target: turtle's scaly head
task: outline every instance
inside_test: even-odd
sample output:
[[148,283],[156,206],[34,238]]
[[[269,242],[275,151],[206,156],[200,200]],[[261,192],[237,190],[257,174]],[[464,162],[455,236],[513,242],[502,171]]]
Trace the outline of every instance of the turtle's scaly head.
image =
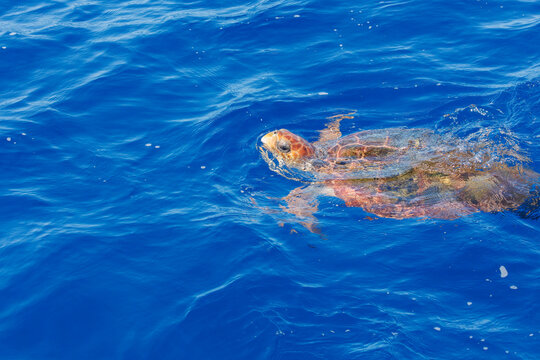
[[263,136],[261,140],[263,146],[275,156],[282,159],[288,163],[295,163],[300,162],[305,159],[311,157],[315,154],[315,149],[310,143],[301,137],[292,133],[285,129],[281,129],[269,133]]

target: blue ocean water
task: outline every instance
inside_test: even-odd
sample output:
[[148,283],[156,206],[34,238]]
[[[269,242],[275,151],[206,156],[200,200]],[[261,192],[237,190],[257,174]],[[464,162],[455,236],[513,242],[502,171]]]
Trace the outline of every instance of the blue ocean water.
[[258,153],[261,134],[284,127],[313,141],[330,116],[356,111],[354,118],[342,122],[342,133],[401,126],[452,132],[463,138],[489,136],[531,159],[527,166],[540,173],[540,3],[533,1],[284,1],[276,0],[234,1],[33,1],[0,3],[0,359],[538,359],[540,355],[540,222],[515,212],[480,213],[454,220],[383,219],[369,221],[362,208],[348,208],[338,199],[322,198],[316,215],[325,237],[310,233],[281,208],[280,199],[300,184],[273,173]]

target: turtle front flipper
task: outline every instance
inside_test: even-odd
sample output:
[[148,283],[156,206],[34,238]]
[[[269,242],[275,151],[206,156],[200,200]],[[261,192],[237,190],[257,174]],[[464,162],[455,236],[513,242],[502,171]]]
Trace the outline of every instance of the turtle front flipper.
[[279,205],[286,212],[295,215],[301,225],[311,232],[325,237],[317,225],[317,220],[313,213],[318,211],[319,202],[317,198],[322,195],[333,195],[327,192],[332,190],[319,184],[313,184],[306,186],[297,188],[291,191],[287,196],[283,198],[287,206]]
[[330,122],[326,124],[326,128],[319,131],[319,139],[314,144],[315,146],[321,143],[333,140],[339,139],[342,135],[340,128],[340,122],[344,119],[353,119],[355,112],[351,112],[346,114],[340,114],[329,117]]

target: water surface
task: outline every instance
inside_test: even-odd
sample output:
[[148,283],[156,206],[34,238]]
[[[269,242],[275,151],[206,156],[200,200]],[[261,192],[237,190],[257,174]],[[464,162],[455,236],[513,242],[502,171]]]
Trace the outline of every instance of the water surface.
[[535,359],[539,358],[540,224],[515,212],[480,213],[454,220],[370,220],[361,208],[346,208],[339,199],[322,198],[317,215],[328,240],[310,233],[280,209],[280,199],[299,184],[271,172],[256,148],[261,134],[283,127],[314,140],[329,116],[356,111],[355,118],[342,123],[343,132],[394,127],[425,128],[473,140],[484,137],[515,148],[532,160],[527,166],[540,173],[540,76],[540,5],[533,1],[384,1],[369,3],[317,1],[198,1],[184,2],[60,0],[54,1],[3,2],[0,6],[0,275],[0,357],[7,359],[420,359]]

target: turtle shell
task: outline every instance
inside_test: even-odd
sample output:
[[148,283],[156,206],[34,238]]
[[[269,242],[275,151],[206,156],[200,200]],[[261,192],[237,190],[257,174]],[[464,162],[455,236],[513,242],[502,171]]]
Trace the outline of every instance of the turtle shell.
[[416,168],[399,176],[383,179],[349,180],[334,180],[326,183],[333,189],[335,195],[343,200],[348,207],[361,207],[366,211],[381,217],[401,219],[405,218],[422,217],[445,219],[455,219],[479,211],[493,212],[516,209],[522,204],[529,195],[531,183],[535,176],[531,171],[525,173],[520,169],[514,167],[498,166],[487,171],[457,172],[448,175],[440,172],[428,172],[421,168]]
[[303,169],[317,174],[317,180],[343,179],[359,179],[384,178],[396,176],[411,170],[423,162],[430,160],[434,161],[446,152],[450,151],[450,147],[445,145],[440,136],[435,135],[431,130],[422,129],[390,128],[392,129],[367,130],[355,133],[330,141],[317,144],[315,158],[307,161],[307,166]]
[[445,219],[454,219],[478,211],[474,207],[459,200],[457,196],[457,189],[464,183],[458,179],[450,180],[446,177],[423,174],[416,171],[411,171],[403,175],[382,180],[378,179],[356,180],[335,180],[327,183],[333,190],[335,195],[343,200],[346,206],[363,208],[367,212],[382,217],[399,219],[421,217],[425,217]]

